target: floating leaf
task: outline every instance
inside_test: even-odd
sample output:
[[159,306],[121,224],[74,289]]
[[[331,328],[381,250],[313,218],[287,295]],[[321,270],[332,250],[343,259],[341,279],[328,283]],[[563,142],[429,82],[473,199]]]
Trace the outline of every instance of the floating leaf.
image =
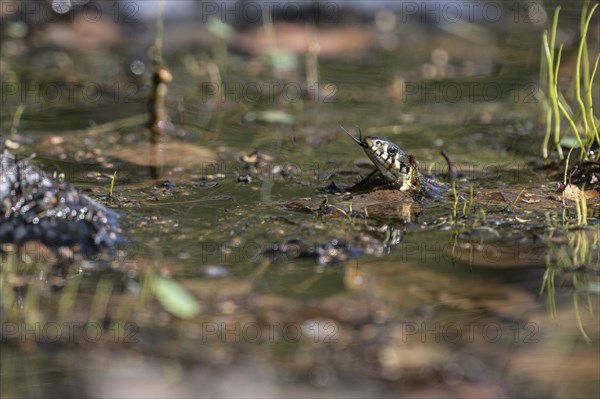
[[186,319],[193,317],[198,314],[200,308],[197,302],[182,286],[172,279],[166,279],[158,276],[154,281],[153,290],[156,298],[167,311],[175,316]]
[[575,185],[571,184],[568,184],[565,188],[563,192],[563,195],[565,199],[569,200],[576,201],[580,200],[581,196],[583,195],[581,189]]
[[319,209],[317,208],[311,208],[310,205],[299,201],[295,201],[286,205],[286,208],[291,209],[302,211],[305,211],[310,213],[314,213]]

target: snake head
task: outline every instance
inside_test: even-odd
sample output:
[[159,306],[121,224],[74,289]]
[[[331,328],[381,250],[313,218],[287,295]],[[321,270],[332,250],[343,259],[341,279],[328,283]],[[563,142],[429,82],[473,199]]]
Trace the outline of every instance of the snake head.
[[413,174],[415,170],[414,165],[409,156],[395,144],[388,140],[378,136],[366,136],[361,141],[362,145],[366,154],[381,173],[387,180],[401,186],[400,190],[405,190],[413,185]]

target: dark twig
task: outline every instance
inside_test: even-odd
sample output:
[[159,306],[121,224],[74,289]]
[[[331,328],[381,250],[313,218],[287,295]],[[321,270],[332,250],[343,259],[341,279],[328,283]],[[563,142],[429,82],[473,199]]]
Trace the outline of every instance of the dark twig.
[[447,162],[449,179],[451,181],[456,179],[458,175],[458,173],[455,166],[448,155],[444,150],[443,151],[442,149],[441,154]]

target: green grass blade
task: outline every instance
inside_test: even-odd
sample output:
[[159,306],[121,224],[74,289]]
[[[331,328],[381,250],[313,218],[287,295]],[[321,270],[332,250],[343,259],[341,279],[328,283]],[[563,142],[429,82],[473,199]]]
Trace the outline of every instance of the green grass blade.
[[[588,92],[592,83],[589,79],[589,62],[587,48],[587,42],[586,38],[592,16],[599,4],[594,5],[594,6],[586,19],[587,5],[587,1],[581,14],[582,20],[585,19],[585,23],[581,28],[581,39],[579,45],[576,66],[576,72],[575,79],[576,89],[575,94],[578,105],[579,104],[583,118],[586,140],[588,145],[594,140],[589,126],[594,124],[593,119],[588,121],[588,112],[586,112],[586,107],[581,96],[581,78],[580,74],[581,70],[582,58],[584,58],[584,91]],[[586,148],[586,152],[590,148]]]
[[[598,126],[600,123],[596,123],[594,114],[593,105],[593,99],[592,95],[593,81],[595,77],[600,59],[600,54],[597,55],[593,71],[590,78],[590,82],[589,87],[586,92],[587,114],[590,122],[592,133],[591,133],[595,139],[598,146],[600,146],[600,137],[598,129]],[[597,154],[596,160],[600,159],[600,155]]]

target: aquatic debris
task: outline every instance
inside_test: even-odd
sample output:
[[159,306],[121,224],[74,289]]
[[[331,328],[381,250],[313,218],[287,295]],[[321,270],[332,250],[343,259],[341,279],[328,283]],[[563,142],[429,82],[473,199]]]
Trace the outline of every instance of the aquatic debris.
[[216,182],[208,180],[210,179],[204,178],[206,179],[201,179],[197,186],[200,188],[207,189],[216,187],[219,184]]
[[365,218],[365,212],[360,212],[353,210],[351,204],[345,209],[337,206],[328,204],[328,199],[326,196],[323,200],[318,207],[312,207],[308,204],[300,201],[295,201],[290,203],[286,205],[286,208],[303,212],[316,214],[321,217],[326,216],[341,216],[355,218]]
[[248,175],[241,175],[237,177],[237,182],[244,183],[248,184],[252,182],[252,177]]
[[205,267],[203,271],[204,271],[204,275],[208,278],[220,278],[227,277],[229,274],[229,270],[227,267],[218,265],[210,265],[206,267]]
[[583,190],[573,184],[567,184],[566,186],[560,187],[562,190],[562,195],[564,199],[572,201],[580,201],[581,197],[585,197],[585,199],[596,203],[600,202],[600,191],[594,189],[590,190]]
[[290,163],[277,163],[272,155],[266,154],[255,149],[253,152],[240,156],[240,160],[243,164],[239,172],[238,181],[240,176],[244,179],[246,175],[263,176],[280,176],[286,178],[293,178],[301,175],[303,173],[298,166]]
[[327,242],[311,244],[305,243],[298,240],[291,240],[281,245],[277,245],[264,251],[264,254],[274,256],[280,255],[285,256],[288,260],[301,259],[310,259],[314,260],[321,265],[329,265],[344,262],[361,256],[363,252],[359,249],[342,240],[333,239]]
[[282,111],[276,110],[268,110],[260,112],[248,112],[244,117],[245,121],[250,122],[261,122],[269,124],[287,124],[289,125],[295,123],[296,119],[293,115]]
[[164,188],[165,189],[177,189],[177,185],[170,180],[165,180],[160,183],[160,187]]
[[600,189],[600,161],[596,162],[588,161],[575,165],[567,171],[565,177],[569,178],[562,183],[568,182],[580,186],[584,184],[586,190],[595,189]]
[[334,181],[332,181],[328,186],[320,188],[317,188],[317,193],[322,194],[337,195],[342,194],[346,192],[346,191],[347,190],[340,186]]
[[21,246],[27,242],[40,242],[58,255],[66,248],[72,249],[89,260],[103,260],[98,255],[102,253],[114,256],[119,247],[125,244],[118,221],[119,215],[115,212],[106,208],[80,192],[68,183],[55,181],[37,166],[30,163],[30,158],[20,159],[5,151],[0,156],[0,243],[9,243]]

